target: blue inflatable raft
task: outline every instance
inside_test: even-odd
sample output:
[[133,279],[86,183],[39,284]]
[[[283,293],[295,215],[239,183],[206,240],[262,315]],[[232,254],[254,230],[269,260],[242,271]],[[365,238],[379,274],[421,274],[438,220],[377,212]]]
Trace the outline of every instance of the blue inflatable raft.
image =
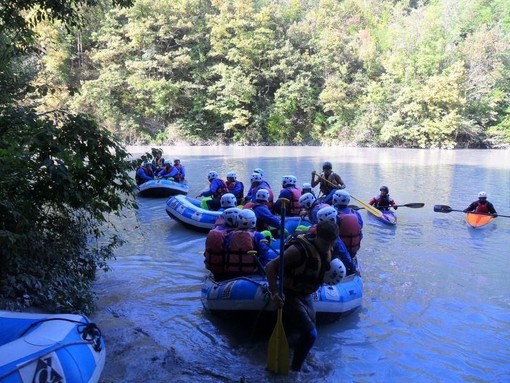
[[105,345],[99,329],[85,317],[80,315],[60,314],[55,315],[11,312],[7,311],[0,311],[0,382],[5,383],[38,382],[87,382],[91,383],[98,382],[105,363]]
[[169,198],[166,203],[166,211],[168,215],[188,228],[199,231],[207,232],[214,227],[214,224],[219,216],[221,216],[222,212],[206,210],[200,207],[200,201],[183,195],[177,195]]
[[138,195],[142,197],[163,198],[167,198],[174,195],[185,195],[189,192],[189,188],[187,184],[177,182],[172,180],[162,179],[152,180],[146,182],[142,184],[137,186]]

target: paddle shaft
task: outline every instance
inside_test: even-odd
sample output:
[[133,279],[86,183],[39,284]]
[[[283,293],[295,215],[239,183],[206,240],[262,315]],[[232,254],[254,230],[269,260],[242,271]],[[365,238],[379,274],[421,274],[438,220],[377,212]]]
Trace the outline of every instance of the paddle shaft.
[[508,215],[504,215],[496,214],[496,215],[488,213],[474,212],[464,212],[463,210],[451,209],[450,207],[449,211],[442,211],[440,212],[448,213],[453,211],[455,212],[472,213],[470,214],[484,215],[488,216],[499,217],[510,218],[510,216]]
[[[401,207],[416,208],[420,208],[424,207],[425,204],[423,203],[410,203],[406,204],[391,206],[387,206],[388,208],[393,207]],[[349,205],[349,207],[353,209],[358,210],[364,209],[364,207],[360,207],[353,205]]]

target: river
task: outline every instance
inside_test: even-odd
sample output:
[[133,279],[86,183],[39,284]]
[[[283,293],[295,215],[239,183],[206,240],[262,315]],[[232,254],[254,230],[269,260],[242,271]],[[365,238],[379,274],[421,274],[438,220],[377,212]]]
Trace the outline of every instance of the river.
[[[362,307],[354,313],[334,323],[319,327],[319,336],[307,364],[307,371],[286,376],[275,376],[265,371],[268,336],[256,334],[251,325],[214,317],[205,312],[200,301],[200,290],[206,271],[203,264],[204,235],[184,228],[165,213],[165,199],[138,199],[140,209],[121,218],[111,217],[126,242],[116,253],[111,272],[99,275],[96,285],[98,311],[92,316],[105,335],[108,355],[101,382],[308,382],[510,382],[510,295],[509,258],[510,218],[500,217],[483,230],[469,228],[461,212],[441,213],[432,211],[435,204],[443,204],[461,210],[476,199],[479,191],[484,189],[500,214],[510,215],[510,151],[482,150],[453,151],[319,147],[164,147],[164,157],[171,159],[178,157],[186,167],[191,197],[197,196],[207,185],[207,171],[216,170],[223,177],[232,169],[246,185],[253,169],[260,166],[277,196],[283,175],[295,174],[299,184],[310,181],[312,169],[319,171],[324,160],[333,162],[333,170],[341,175],[352,195],[367,201],[385,184],[398,204],[424,202],[426,207],[419,209],[399,207],[397,228],[383,227],[362,212],[365,223],[362,247],[358,255],[362,268],[364,292]],[[148,148],[128,148],[136,156]]]

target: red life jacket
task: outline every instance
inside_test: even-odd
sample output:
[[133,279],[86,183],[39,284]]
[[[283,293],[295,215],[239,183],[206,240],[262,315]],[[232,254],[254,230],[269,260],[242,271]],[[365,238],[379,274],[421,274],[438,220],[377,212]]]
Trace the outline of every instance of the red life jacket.
[[292,198],[290,202],[290,208],[289,215],[294,216],[296,216],[300,214],[301,208],[299,204],[299,199],[301,196],[301,192],[297,187],[293,186],[287,188],[286,189],[292,193]]
[[227,242],[227,255],[225,265],[225,271],[229,276],[233,277],[255,273],[257,270],[257,264],[253,256],[247,253],[252,250],[256,250],[256,247],[254,237],[254,232],[249,230],[235,230],[228,235]]
[[221,180],[221,186],[218,187],[212,196],[214,198],[219,198],[223,195],[229,192],[228,186],[227,185],[223,179],[217,178],[220,182]]
[[478,204],[475,210],[475,212],[480,213],[490,213],[487,203],[483,204],[482,205],[479,201]]
[[346,213],[338,214],[337,218],[339,229],[339,235],[345,245],[351,256],[355,256],[357,252],[360,248],[361,238],[361,226],[358,220],[358,216],[354,213]]
[[205,244],[204,261],[206,268],[212,272],[216,276],[214,277],[224,274],[225,270],[225,258],[226,254],[225,247],[225,241],[227,234],[230,232],[227,230],[212,229],[208,233]]

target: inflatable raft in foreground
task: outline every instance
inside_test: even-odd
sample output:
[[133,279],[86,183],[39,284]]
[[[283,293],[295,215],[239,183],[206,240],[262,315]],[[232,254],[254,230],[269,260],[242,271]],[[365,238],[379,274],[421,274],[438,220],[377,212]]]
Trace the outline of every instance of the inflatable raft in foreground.
[[105,345],[99,329],[84,316],[67,314],[43,314],[21,313],[6,311],[0,311],[0,382],[4,383],[25,382],[57,382],[62,383],[91,382],[98,382],[105,363]]
[[[201,299],[204,306],[208,311],[219,313],[252,312],[269,311],[276,310],[271,301],[271,295],[266,277],[261,275],[253,275],[240,277],[216,283],[212,275],[208,275],[204,283],[201,292]],[[359,275],[354,274],[344,277],[341,282],[335,285],[322,285],[313,295],[313,300],[318,318],[322,315],[327,315],[329,318],[349,313],[361,306],[362,300],[363,284]]]
[[183,195],[176,195],[168,199],[166,203],[166,211],[168,215],[188,228],[199,231],[206,232],[213,228],[217,218],[221,216],[223,212],[206,210],[200,207],[200,201]]

